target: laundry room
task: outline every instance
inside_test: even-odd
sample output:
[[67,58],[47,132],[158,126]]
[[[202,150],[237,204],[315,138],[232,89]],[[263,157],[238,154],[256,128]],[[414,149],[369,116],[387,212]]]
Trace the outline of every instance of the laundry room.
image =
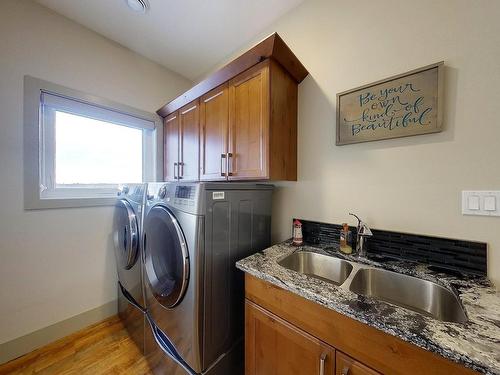
[[500,97],[500,2],[493,0],[352,1],[342,0],[104,0],[1,0],[0,24],[0,222],[0,374],[265,375],[500,374],[500,128],[496,114]]

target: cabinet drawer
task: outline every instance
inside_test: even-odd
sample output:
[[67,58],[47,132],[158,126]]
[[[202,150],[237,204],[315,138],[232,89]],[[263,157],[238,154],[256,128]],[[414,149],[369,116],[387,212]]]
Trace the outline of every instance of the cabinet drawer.
[[336,375],[381,375],[381,373],[373,370],[350,357],[342,353],[337,351],[336,354]]

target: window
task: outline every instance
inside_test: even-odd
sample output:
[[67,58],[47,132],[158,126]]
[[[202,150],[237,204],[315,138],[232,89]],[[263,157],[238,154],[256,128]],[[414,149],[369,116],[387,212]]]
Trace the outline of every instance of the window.
[[146,148],[151,142],[154,123],[133,116],[42,91],[40,104],[41,116],[40,195],[41,199],[62,198],[81,198],[115,196],[120,183],[138,183],[148,179],[148,167],[153,161],[147,161]]
[[[96,98],[29,77],[25,77],[25,161],[25,207],[31,208],[68,207],[113,204],[120,184],[155,180],[156,176],[156,132],[158,119],[153,115]],[[27,147],[36,140],[36,148]]]

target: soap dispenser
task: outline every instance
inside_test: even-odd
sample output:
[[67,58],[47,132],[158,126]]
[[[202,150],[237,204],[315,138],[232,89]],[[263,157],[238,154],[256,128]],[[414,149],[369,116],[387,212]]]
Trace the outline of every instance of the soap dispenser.
[[346,254],[351,254],[352,252],[352,248],[350,245],[352,238],[352,234],[347,223],[342,223],[342,228],[340,232],[339,245],[340,243],[340,251]]

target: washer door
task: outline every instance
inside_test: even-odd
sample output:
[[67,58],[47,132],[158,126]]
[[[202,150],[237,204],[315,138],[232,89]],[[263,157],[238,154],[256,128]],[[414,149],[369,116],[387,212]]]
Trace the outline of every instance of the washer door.
[[153,294],[158,301],[166,308],[173,308],[181,301],[185,293],[187,287],[189,274],[189,258],[185,239],[181,229],[177,221],[173,215],[166,207],[158,205],[152,208],[145,219],[144,228],[145,269],[148,283]]
[[116,204],[115,208],[113,236],[114,238],[115,252],[118,268],[128,270],[136,263],[139,251],[139,234],[137,217],[131,205],[125,200],[119,200]]

